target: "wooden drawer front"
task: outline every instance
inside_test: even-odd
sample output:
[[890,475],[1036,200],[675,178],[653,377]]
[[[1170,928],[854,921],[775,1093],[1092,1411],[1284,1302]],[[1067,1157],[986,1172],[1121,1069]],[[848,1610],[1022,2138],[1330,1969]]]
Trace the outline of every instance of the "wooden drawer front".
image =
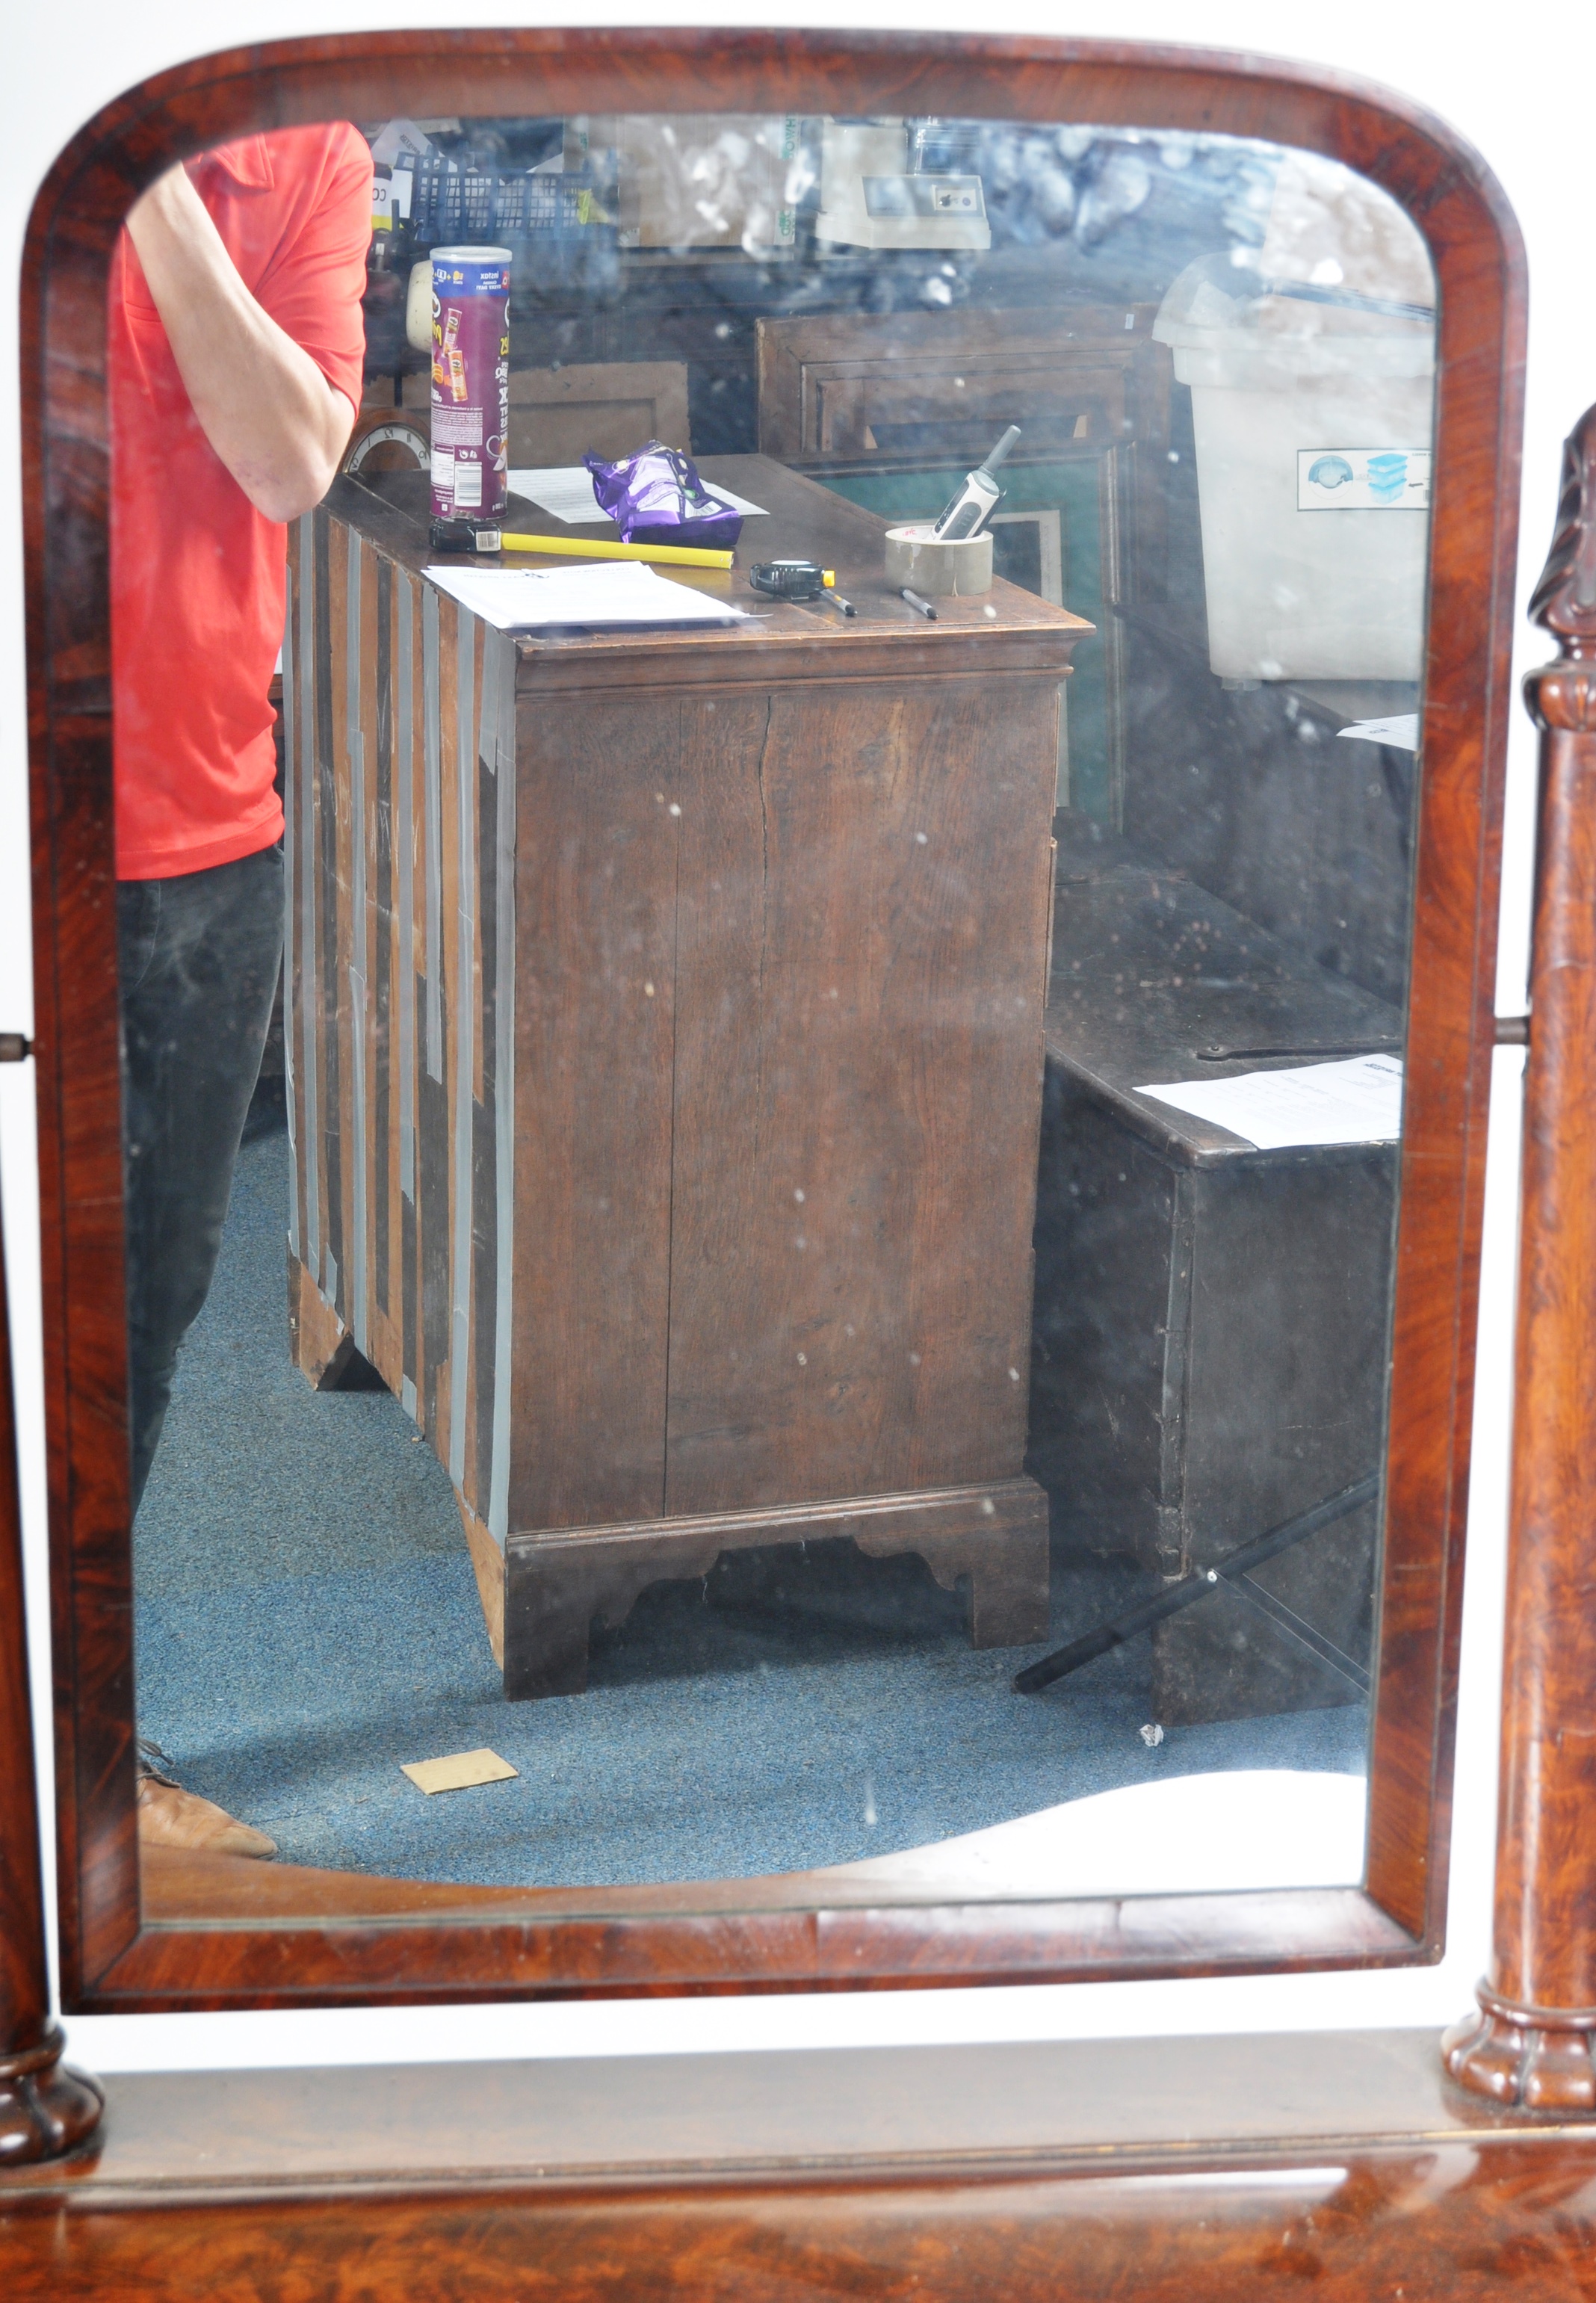
[[[683,362],[654,360],[565,364],[558,367],[513,367],[510,381],[509,452],[511,468],[578,464],[589,451],[615,460],[629,454],[652,437],[686,451],[689,448],[687,368]],[[404,405],[425,410],[430,402],[430,378],[420,374],[404,379]]]
[[1025,454],[1053,452],[1067,441],[1116,442],[1134,437],[1157,448],[1168,443],[1170,355],[1151,339],[1153,307],[1115,307],[1059,315],[1001,311],[946,315],[835,316],[758,322],[759,428],[762,453],[800,462],[879,454],[899,459],[986,450],[1006,423],[1019,422],[1027,433]]
[[1024,427],[1027,453],[1052,451],[1077,441],[1118,441],[1127,429],[1127,379],[1124,363],[977,367],[963,362],[937,368],[882,363],[861,373],[818,366],[805,376],[806,424],[813,432],[812,454],[824,458],[880,453],[905,457],[966,451],[977,460],[1009,422]]

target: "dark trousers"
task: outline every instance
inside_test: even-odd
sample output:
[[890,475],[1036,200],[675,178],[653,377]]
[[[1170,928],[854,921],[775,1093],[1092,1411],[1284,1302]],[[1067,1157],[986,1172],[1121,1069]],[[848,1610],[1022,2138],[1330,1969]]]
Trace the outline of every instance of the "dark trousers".
[[283,936],[283,862],[281,845],[208,870],[161,880],[124,882],[118,886],[118,939],[122,1037],[132,1505],[137,1512],[161,1432],[182,1342],[206,1300],[215,1268],[238,1146],[258,1074],[279,973]]

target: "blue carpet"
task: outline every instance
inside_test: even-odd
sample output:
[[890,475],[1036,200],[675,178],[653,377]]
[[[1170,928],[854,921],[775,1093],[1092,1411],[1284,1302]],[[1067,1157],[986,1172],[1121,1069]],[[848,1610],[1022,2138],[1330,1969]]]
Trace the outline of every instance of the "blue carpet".
[[[447,1475],[385,1392],[313,1394],[287,1361],[284,1261],[287,1140],[273,1132],[242,1149],[217,1282],[183,1353],[166,1428],[135,1533],[140,1730],[165,1747],[185,1784],[272,1833],[284,1860],[402,1877],[501,1885],[623,1884],[752,1875],[849,1861],[969,1832],[1084,1795],[1174,1773],[1264,1767],[1362,1772],[1365,1715],[1356,1708],[1171,1730],[1150,1750],[1137,1734],[1148,1716],[1146,1641],[1118,1649],[1040,1698],[1013,1695],[1011,1674],[1042,1649],[973,1652],[957,1597],[940,1591],[918,1560],[865,1561],[846,1542],[729,1558],[700,1582],[655,1586],[616,1632],[595,1633],[591,1687],[585,1696],[506,1706],[489,1651]],[[1058,1562],[1051,1647],[1156,1588],[1124,1562]],[[426,1800],[398,1770],[401,1763],[485,1745],[520,1770],[514,1781]]]

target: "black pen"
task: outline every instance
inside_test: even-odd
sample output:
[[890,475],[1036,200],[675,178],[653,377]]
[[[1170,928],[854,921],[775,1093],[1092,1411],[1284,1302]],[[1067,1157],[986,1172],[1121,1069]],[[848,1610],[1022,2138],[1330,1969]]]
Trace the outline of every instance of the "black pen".
[[832,589],[826,589],[818,595],[824,602],[840,612],[844,617],[850,618],[857,616],[857,609],[851,603]]
[[900,596],[913,608],[928,620],[937,620],[937,612],[931,603],[908,587],[901,587]]

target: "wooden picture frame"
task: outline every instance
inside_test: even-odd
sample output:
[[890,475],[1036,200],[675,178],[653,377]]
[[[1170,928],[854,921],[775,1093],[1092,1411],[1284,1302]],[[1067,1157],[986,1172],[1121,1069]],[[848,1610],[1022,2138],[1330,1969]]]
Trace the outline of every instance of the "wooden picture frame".
[[[211,56],[152,80],[107,108],[61,156],[35,203],[25,252],[21,325],[36,970],[63,2004],[74,2011],[417,2001],[640,1992],[838,1989],[1394,1966],[1434,1961],[1444,1930],[1459,1614],[1493,998],[1494,943],[1517,489],[1525,280],[1513,217],[1472,152],[1418,107],[1335,77],[1252,60],[1081,41],[906,39],[826,34],[392,33],[306,40]],[[897,1906],[806,1899],[800,1882],[738,1882],[713,1890],[329,1892],[324,1909],[155,1915],[141,1898],[135,1797],[110,773],[106,271],[122,215],[140,188],[181,156],[261,127],[328,117],[503,111],[702,110],[911,113],[1231,131],[1297,145],[1344,161],[1385,188],[1419,223],[1440,285],[1437,470],[1383,1579],[1366,1866],[1362,1886],[1051,1903]]]

